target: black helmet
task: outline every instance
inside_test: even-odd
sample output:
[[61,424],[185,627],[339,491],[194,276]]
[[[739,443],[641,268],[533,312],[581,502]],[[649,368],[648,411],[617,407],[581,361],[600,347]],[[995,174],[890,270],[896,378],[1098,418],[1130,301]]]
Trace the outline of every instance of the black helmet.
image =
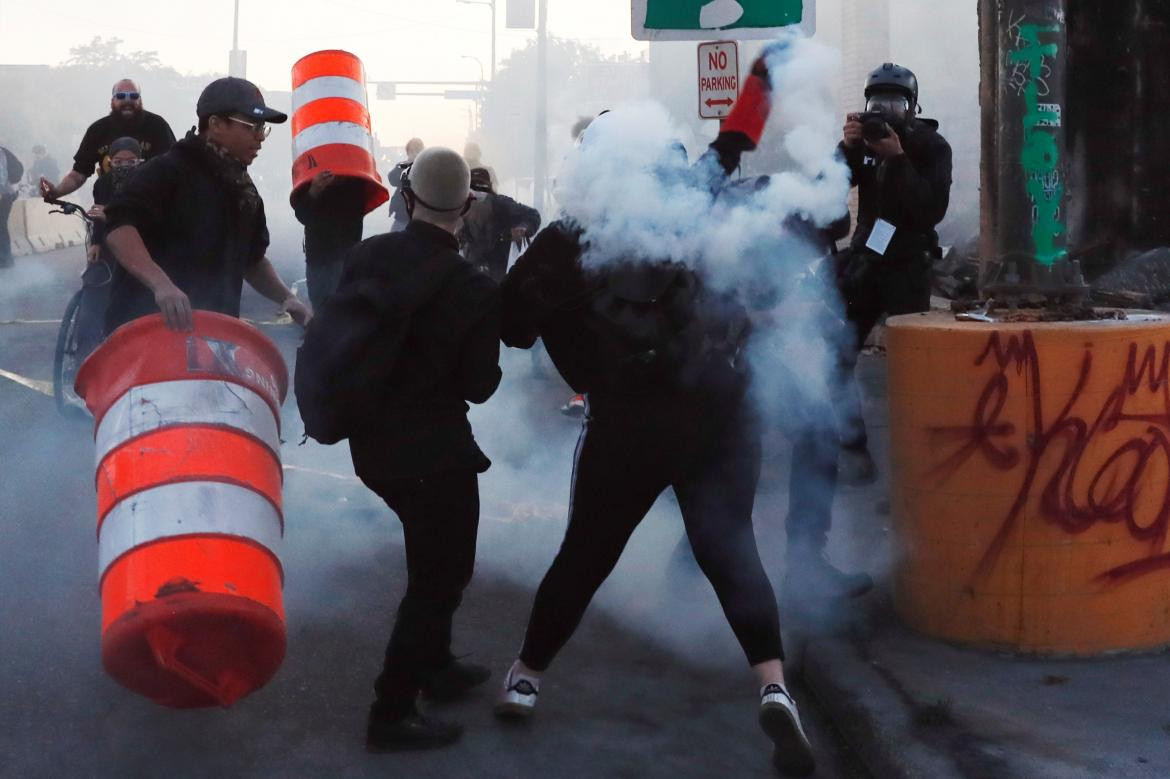
[[888,91],[895,91],[905,95],[910,101],[912,111],[917,104],[919,91],[917,78],[913,72],[906,68],[892,63],[885,63],[878,68],[872,71],[866,79],[864,95],[867,99],[875,92]]

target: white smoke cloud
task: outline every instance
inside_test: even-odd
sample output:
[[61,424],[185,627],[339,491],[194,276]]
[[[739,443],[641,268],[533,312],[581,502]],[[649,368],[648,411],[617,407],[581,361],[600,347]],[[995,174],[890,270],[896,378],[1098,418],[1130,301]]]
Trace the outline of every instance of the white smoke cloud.
[[693,166],[679,150],[680,140],[688,135],[657,102],[628,103],[594,120],[577,148],[568,154],[557,176],[555,194],[564,211],[583,227],[587,266],[621,260],[673,260],[696,268],[712,288],[765,302],[750,354],[757,377],[757,395],[770,407],[783,396],[785,423],[814,405],[819,414],[834,364],[837,329],[825,325],[841,306],[826,274],[812,273],[824,251],[808,242],[807,230],[794,229],[794,220],[820,230],[845,215],[850,185],[849,168],[836,156],[840,132],[833,90],[838,79],[839,52],[794,32],[768,48],[767,60],[773,84],[773,109],[759,150],[789,161],[788,167],[755,186],[740,186],[716,198],[707,184],[722,177],[716,161],[706,157]]

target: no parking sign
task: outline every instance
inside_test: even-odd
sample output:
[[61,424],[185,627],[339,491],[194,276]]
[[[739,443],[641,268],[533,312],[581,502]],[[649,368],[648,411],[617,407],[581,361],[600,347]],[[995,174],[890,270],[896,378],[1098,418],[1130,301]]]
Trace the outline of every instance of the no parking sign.
[[698,44],[698,75],[699,117],[705,119],[719,119],[727,116],[738,94],[739,86],[738,51],[737,43],[733,41],[719,41]]

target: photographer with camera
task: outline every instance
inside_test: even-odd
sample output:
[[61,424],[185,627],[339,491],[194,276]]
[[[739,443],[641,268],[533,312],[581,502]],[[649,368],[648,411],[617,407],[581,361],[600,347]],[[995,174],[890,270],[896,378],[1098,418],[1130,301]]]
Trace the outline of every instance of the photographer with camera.
[[853,375],[857,357],[870,332],[883,316],[929,311],[931,264],[939,252],[936,226],[947,213],[952,175],[952,151],[946,140],[937,131],[937,121],[919,118],[919,86],[914,72],[887,62],[869,74],[865,86],[866,112],[848,115],[839,149],[850,170],[859,195],[857,223],[849,248],[838,256],[838,281],[850,324],[855,328],[856,339],[846,351],[842,367],[843,390],[836,403],[842,417],[840,475],[842,483],[866,484],[876,479],[876,468],[869,451],[858,389]]

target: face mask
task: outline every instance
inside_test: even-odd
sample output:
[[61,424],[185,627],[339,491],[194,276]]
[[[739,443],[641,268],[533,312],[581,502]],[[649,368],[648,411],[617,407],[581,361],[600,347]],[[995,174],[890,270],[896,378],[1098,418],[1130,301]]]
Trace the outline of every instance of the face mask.
[[124,184],[135,169],[135,166],[126,166],[122,167],[111,167],[109,171],[115,192],[119,191]]

